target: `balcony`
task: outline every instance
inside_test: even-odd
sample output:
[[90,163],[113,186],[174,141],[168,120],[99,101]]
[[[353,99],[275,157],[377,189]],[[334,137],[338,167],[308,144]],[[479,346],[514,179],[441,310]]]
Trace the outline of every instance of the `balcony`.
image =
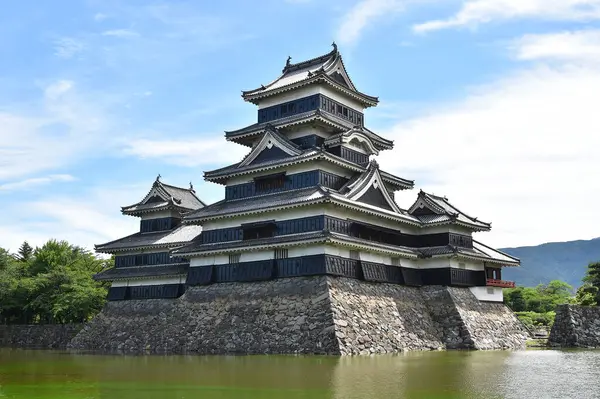
[[486,286],[498,287],[503,288],[515,288],[515,282],[495,279],[489,279],[489,277],[486,281]]

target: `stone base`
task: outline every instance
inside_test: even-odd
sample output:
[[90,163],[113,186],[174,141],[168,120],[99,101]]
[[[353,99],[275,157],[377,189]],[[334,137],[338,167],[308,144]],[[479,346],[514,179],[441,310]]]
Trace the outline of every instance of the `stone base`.
[[65,349],[69,343],[78,333],[83,328],[83,324],[60,324],[55,325],[0,325],[0,347],[9,347],[35,349]]
[[392,353],[408,350],[459,349],[515,349],[524,347],[526,334],[512,313],[501,303],[480,303],[467,288],[429,287],[418,288],[387,284],[380,284],[340,277],[316,276],[247,283],[225,283],[189,288],[183,296],[177,299],[130,300],[107,303],[103,311],[70,342],[70,349],[112,352],[117,351],[136,353],[260,354],[327,354],[336,355]]
[[555,322],[552,327],[548,342],[552,346],[590,348],[600,348],[600,307],[597,306],[591,307],[572,305],[559,305],[556,310]]

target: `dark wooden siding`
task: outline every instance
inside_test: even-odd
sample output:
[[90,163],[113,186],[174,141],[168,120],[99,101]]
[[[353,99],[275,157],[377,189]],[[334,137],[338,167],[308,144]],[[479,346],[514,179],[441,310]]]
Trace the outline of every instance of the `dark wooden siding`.
[[339,189],[349,180],[343,177],[319,170],[314,170],[300,173],[287,175],[284,177],[282,185],[268,190],[257,190],[257,182],[252,182],[234,185],[225,187],[225,200],[232,200],[245,198],[272,193],[280,192],[322,185],[329,188]]
[[143,266],[147,266],[168,264],[189,263],[186,259],[178,257],[171,257],[169,252],[160,252],[156,253],[152,253],[131,255],[123,255],[115,256],[115,267]]
[[290,116],[313,110],[320,109],[341,118],[349,121],[356,125],[363,126],[364,122],[362,113],[332,99],[326,96],[317,94],[305,97],[291,101],[275,105],[258,110],[258,123],[264,123]]
[[362,270],[364,277],[365,281],[380,282],[400,284],[404,284],[404,280],[401,267],[363,261],[361,261]]
[[343,146],[334,146],[336,147],[331,147],[326,150],[331,153],[349,161],[363,166],[369,163],[369,155],[353,150]]
[[262,261],[246,262],[233,264],[219,265],[214,265],[214,282],[233,282],[238,281],[242,282],[268,280],[272,278],[273,272],[273,260],[260,260]]
[[128,294],[126,299],[148,299],[171,298],[176,298],[180,296],[185,292],[185,288],[183,284],[166,284],[164,285],[158,285],[138,286],[128,287]]
[[107,300],[110,301],[116,301],[123,300],[127,299],[128,287],[110,287],[108,291]]
[[158,231],[164,231],[173,229],[178,226],[181,222],[180,218],[167,217],[165,218],[159,218],[143,220],[140,221],[140,232],[145,233],[153,232]]
[[209,284],[213,282],[213,266],[201,266],[199,267],[190,267],[188,271],[186,282],[187,285],[204,285]]
[[303,149],[307,149],[315,147],[321,147],[324,143],[325,139],[322,137],[312,134],[314,135],[308,135],[292,139],[290,140],[299,146]]

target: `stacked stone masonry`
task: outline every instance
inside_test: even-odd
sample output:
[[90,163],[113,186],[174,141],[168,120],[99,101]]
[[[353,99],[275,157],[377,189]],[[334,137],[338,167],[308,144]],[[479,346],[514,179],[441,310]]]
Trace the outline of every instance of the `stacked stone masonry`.
[[11,347],[35,349],[65,349],[67,345],[77,334],[82,328],[84,324],[68,324],[64,325],[0,325],[0,347]]
[[568,347],[591,348],[600,348],[600,307],[589,307],[573,305],[561,305],[557,307],[555,320],[549,338],[549,345],[553,346]]
[[93,320],[71,341],[70,348],[108,352],[151,353],[246,354],[319,354],[342,355],[395,353],[408,350],[462,349],[518,349],[524,347],[526,334],[512,313],[501,304],[479,302],[467,288],[431,287],[418,288],[388,284],[371,283],[342,277],[315,276],[246,283],[225,283],[189,288],[183,296],[177,299],[134,300],[109,302],[101,313]]

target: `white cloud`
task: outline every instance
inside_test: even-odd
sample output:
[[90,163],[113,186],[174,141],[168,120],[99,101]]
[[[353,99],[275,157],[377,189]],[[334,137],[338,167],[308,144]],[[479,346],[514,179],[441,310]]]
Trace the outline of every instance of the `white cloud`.
[[592,20],[600,18],[600,0],[464,0],[458,12],[449,18],[430,21],[413,26],[413,29],[418,32],[424,32],[462,26],[476,26],[498,20],[503,20],[523,18],[531,18],[560,21],[581,21]]
[[[484,86],[473,88],[467,97],[455,103],[434,105],[424,109],[420,116],[401,122],[382,134],[395,140],[397,150],[381,153],[381,162],[386,168],[408,178],[419,178],[416,183],[426,190],[445,195],[461,209],[493,224],[493,232],[479,237],[485,242],[501,246],[537,244],[541,242],[591,238],[599,236],[600,214],[594,211],[600,191],[600,180],[596,176],[600,168],[600,157],[596,154],[600,144],[600,120],[596,118],[597,94],[600,90],[600,67],[593,63],[588,65],[536,65]],[[414,200],[414,193],[403,193],[397,198],[405,208]]]
[[103,37],[104,36],[110,36],[122,38],[127,38],[136,37],[140,36],[139,33],[128,29],[116,29],[114,30],[110,30],[102,32]]
[[76,180],[72,175],[66,174],[56,174],[54,175],[50,175],[45,177],[31,178],[16,182],[9,183],[0,185],[0,194],[4,191],[13,191],[31,189],[39,186],[57,182],[70,182]]
[[384,16],[396,13],[402,10],[404,1],[394,0],[360,0],[343,16],[340,25],[337,30],[336,36],[336,40],[341,44],[351,45],[357,41],[364,30],[370,25],[374,25],[377,20]]
[[[139,231],[139,218],[127,217],[120,214],[120,207],[136,202],[146,194],[149,188],[149,184],[135,184],[126,186],[95,187],[74,197],[52,193],[43,197],[6,206],[6,212],[0,225],[0,247],[16,251],[21,243],[26,240],[33,246],[40,246],[50,239],[66,240],[73,244],[79,245],[92,250],[94,245],[116,239]],[[27,209],[25,218],[22,209]]]
[[55,100],[73,88],[74,82],[67,80],[60,80],[49,85],[45,88],[44,93],[46,98],[51,100]]
[[161,161],[177,165],[193,167],[202,165],[213,164],[222,164],[238,162],[250,149],[240,145],[228,142],[222,137],[211,139],[192,139],[170,140],[157,140],[143,139],[133,140],[123,144],[128,146],[125,151],[127,155],[134,155],[144,159],[155,158],[160,159]]
[[581,31],[569,31],[551,34],[537,34],[527,35],[515,41],[512,47],[515,52],[518,59],[525,60],[535,60],[542,59],[564,61],[600,61],[600,30],[583,30]]
[[61,58],[69,59],[85,50],[86,46],[83,42],[77,39],[68,37],[64,37],[59,39],[54,42],[54,54]]
[[100,22],[108,18],[108,16],[102,13],[96,13],[93,18],[95,21]]

